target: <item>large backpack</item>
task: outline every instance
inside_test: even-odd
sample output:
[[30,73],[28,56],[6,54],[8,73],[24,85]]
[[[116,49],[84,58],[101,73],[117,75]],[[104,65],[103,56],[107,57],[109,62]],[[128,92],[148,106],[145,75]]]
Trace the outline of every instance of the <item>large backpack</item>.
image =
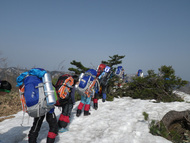
[[123,79],[124,79],[124,70],[122,66],[118,66],[116,69],[115,74],[117,76]]
[[65,75],[60,76],[57,81],[55,85],[55,87],[58,97],[62,99],[68,99],[70,92],[70,88],[71,90],[73,83],[74,85],[74,80],[72,76],[68,74],[63,74]]
[[104,73],[104,71],[106,67],[106,65],[104,64],[100,64],[97,68],[97,76],[100,76],[103,71]]
[[81,74],[79,78],[79,83],[77,87],[78,88],[76,88],[79,93],[80,94],[84,96],[90,97],[92,92],[92,88],[93,89],[96,82],[96,77],[97,73],[96,70],[92,69],[90,69],[84,73]]
[[138,78],[139,77],[143,77],[143,72],[140,68],[137,73]]
[[[28,72],[26,72],[22,73],[18,78],[17,76],[17,86],[19,86],[19,90],[22,108],[25,114],[26,111],[30,117],[39,117],[44,115],[48,112],[53,108],[56,101],[56,93],[55,93],[52,85],[50,76],[45,70],[41,69],[32,69]],[[44,77],[48,77],[48,79],[46,78]]]

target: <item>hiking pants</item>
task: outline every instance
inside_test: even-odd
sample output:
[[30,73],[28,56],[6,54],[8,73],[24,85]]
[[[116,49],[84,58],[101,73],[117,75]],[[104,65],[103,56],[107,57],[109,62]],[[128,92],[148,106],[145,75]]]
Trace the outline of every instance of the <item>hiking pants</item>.
[[69,102],[61,106],[62,108],[62,112],[59,118],[58,123],[59,128],[63,128],[67,127],[67,126],[70,122],[70,118],[69,120],[71,113],[71,112],[73,108],[73,103],[71,102]]
[[82,109],[85,104],[84,111],[89,111],[90,107],[91,97],[83,96],[81,96],[81,100],[78,107],[79,110],[83,110]]
[[[46,121],[48,122],[49,126],[49,131],[47,137],[47,143],[54,143],[55,139],[56,135],[57,137],[58,131],[58,127],[57,120],[55,114],[56,113],[47,113],[46,116]],[[28,134],[29,139],[29,143],[37,143],[37,138],[42,124],[44,119],[45,115],[43,116],[34,118],[33,126],[31,128],[29,132],[29,136]]]
[[102,99],[106,100],[106,86],[102,85]]

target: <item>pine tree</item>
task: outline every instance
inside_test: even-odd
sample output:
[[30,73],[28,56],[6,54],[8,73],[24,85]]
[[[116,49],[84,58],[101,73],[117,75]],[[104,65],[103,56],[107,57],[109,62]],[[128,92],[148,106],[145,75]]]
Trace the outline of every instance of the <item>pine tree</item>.
[[74,60],[71,62],[70,63],[70,64],[75,66],[78,68],[70,68],[67,70],[72,71],[76,74],[79,74],[88,70],[89,69],[91,68],[88,68],[84,66],[83,66],[81,62],[78,62]]
[[125,91],[125,95],[124,93],[123,96],[129,96],[133,98],[148,99],[155,99],[159,102],[160,101],[166,102],[177,101],[181,101],[181,99],[173,94],[173,91],[177,89],[178,89],[188,83],[186,82],[188,81],[183,80],[180,78],[175,76],[175,70],[171,67],[173,66],[160,66],[162,67],[158,69],[159,71],[158,75],[157,73],[156,75],[153,70],[149,70],[147,73],[149,74],[143,78],[139,77],[134,77],[132,82],[128,83],[128,87]]
[[110,67],[113,67],[115,65],[121,64],[122,62],[121,58],[122,59],[126,56],[124,55],[125,56],[120,56],[117,54],[118,55],[109,56],[110,60],[106,61],[102,61],[102,63]]

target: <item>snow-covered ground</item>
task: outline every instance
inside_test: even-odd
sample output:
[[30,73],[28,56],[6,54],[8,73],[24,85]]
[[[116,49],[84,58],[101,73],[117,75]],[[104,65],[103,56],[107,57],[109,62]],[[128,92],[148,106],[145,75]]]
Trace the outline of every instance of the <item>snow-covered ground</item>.
[[[60,133],[56,138],[56,143],[168,143],[171,142],[159,136],[154,136],[149,133],[149,122],[144,120],[144,116],[141,114],[144,112],[148,113],[150,121],[153,120],[161,120],[166,113],[171,110],[181,111],[185,110],[190,109],[190,95],[182,92],[178,92],[187,102],[158,103],[154,103],[153,101],[149,100],[132,99],[128,97],[122,98],[116,98],[111,102],[107,101],[104,103],[99,99],[99,106],[98,110],[90,109],[91,115],[89,116],[83,116],[83,113],[80,117],[76,117],[76,110],[79,102],[76,103],[73,109],[71,118],[71,122],[69,126],[69,131],[64,133]],[[8,119],[0,123],[0,143],[27,143],[27,135],[30,129],[33,119],[25,115],[24,122],[23,126],[20,125],[22,120],[23,115],[22,111],[14,115],[16,118]],[[38,143],[46,143],[46,138],[49,128],[47,123],[44,119],[44,122],[40,131],[38,139]],[[57,107],[56,110],[57,119],[61,112]]]

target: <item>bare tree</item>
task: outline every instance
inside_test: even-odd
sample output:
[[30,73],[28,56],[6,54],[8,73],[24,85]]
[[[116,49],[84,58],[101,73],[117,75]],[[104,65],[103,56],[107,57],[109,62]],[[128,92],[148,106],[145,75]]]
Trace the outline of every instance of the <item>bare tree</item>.
[[63,71],[65,67],[64,64],[65,60],[63,60],[59,63],[58,67],[58,71],[59,70]]
[[2,52],[0,50],[0,68],[7,68],[8,63],[7,62],[7,58],[2,57]]

